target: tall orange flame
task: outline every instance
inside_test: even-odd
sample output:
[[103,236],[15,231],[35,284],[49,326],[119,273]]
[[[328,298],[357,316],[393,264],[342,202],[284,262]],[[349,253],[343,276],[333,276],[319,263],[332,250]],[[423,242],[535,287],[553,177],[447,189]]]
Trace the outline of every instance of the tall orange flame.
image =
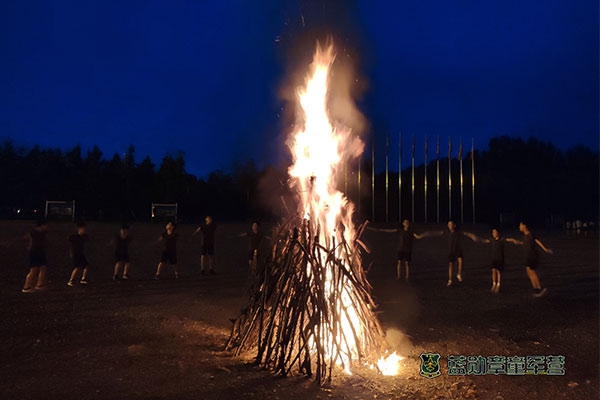
[[[302,113],[298,126],[288,142],[294,161],[288,172],[291,178],[297,178],[302,199],[302,205],[306,218],[313,226],[315,233],[317,226],[327,245],[336,232],[342,234],[349,242],[354,232],[352,218],[353,206],[335,186],[335,178],[338,171],[348,159],[359,156],[364,148],[364,144],[358,138],[353,137],[350,129],[340,124],[332,124],[327,109],[330,73],[335,56],[331,43],[325,50],[318,46],[304,86],[298,88],[297,95]],[[341,225],[346,229],[338,229]]]
[[[301,197],[300,210],[312,232],[318,233],[320,239],[326,248],[331,248],[342,241],[352,246],[355,229],[352,219],[354,209],[352,204],[336,187],[336,176],[347,161],[360,155],[364,149],[364,143],[348,128],[331,120],[328,110],[328,100],[331,70],[335,57],[333,45],[329,44],[325,49],[318,45],[303,86],[297,88],[297,97],[300,108],[300,118],[287,143],[293,158],[293,163],[288,172]],[[358,349],[363,348],[361,341],[364,336],[364,327],[361,323],[350,295],[351,286],[345,281],[336,289],[333,283],[334,272],[330,264],[321,259],[323,265],[329,265],[328,270],[324,271],[326,283],[325,289],[326,295],[341,287],[341,294],[336,307],[341,320],[325,327],[334,326],[326,343],[319,343],[330,354],[337,355],[336,363],[343,366],[344,370],[349,373],[351,360],[358,357]],[[379,369],[385,368],[385,374],[395,374],[394,366],[399,358],[386,360],[380,360]],[[344,349],[336,347],[340,337],[339,330],[346,332]],[[346,271],[352,273],[350,266],[345,264]],[[339,339],[334,341],[334,334]]]

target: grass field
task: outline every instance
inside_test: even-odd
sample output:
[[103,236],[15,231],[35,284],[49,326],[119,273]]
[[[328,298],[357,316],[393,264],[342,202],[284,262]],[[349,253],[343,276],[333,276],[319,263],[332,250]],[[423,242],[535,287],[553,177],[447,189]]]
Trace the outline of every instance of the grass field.
[[[99,398],[122,399],[229,399],[246,398],[299,399],[325,398],[522,399],[598,398],[599,383],[599,238],[579,238],[556,233],[537,233],[556,254],[543,256],[539,270],[542,284],[548,288],[547,296],[534,299],[521,261],[521,249],[507,244],[507,263],[499,295],[490,294],[491,280],[487,246],[465,241],[464,283],[446,289],[447,271],[443,238],[416,241],[410,283],[395,281],[396,235],[388,233],[366,232],[364,239],[372,252],[364,258],[385,329],[403,332],[394,342],[405,358],[400,376],[385,377],[361,370],[351,376],[337,375],[332,385],[323,389],[301,375],[282,379],[248,363],[248,356],[238,360],[222,350],[234,318],[245,303],[246,261],[247,239],[234,237],[248,229],[246,224],[223,224],[217,229],[217,276],[199,276],[199,241],[190,241],[194,226],[179,225],[180,240],[178,250],[182,279],[176,281],[169,272],[163,281],[152,280],[161,245],[150,245],[161,233],[161,225],[137,224],[132,227],[132,282],[112,282],[113,250],[109,243],[118,230],[118,224],[88,223],[89,244],[90,286],[66,287],[70,268],[67,236],[74,230],[72,224],[56,223],[49,225],[49,290],[40,293],[20,294],[26,270],[26,241],[0,248],[0,351],[2,355],[0,392],[3,399]],[[566,376],[447,376],[446,355],[494,356],[565,355]],[[419,355],[425,351],[442,354],[442,376],[430,380],[419,376]],[[27,232],[33,226],[27,221],[0,221],[0,244]],[[483,226],[472,229],[479,235],[489,234]],[[417,232],[441,227],[416,227]],[[517,237],[517,232],[505,233]]]

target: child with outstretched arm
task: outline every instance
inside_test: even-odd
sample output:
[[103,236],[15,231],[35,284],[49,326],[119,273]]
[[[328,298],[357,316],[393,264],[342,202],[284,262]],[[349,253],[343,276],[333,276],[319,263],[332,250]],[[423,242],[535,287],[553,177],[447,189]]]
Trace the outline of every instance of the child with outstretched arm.
[[216,225],[211,216],[207,216],[205,219],[205,223],[198,227],[192,236],[193,237],[200,232],[202,233],[201,262],[201,274],[205,276],[207,269],[209,274],[213,275],[215,274],[214,267],[215,243]]
[[82,271],[80,283],[85,285],[88,284],[87,276],[88,268],[88,262],[85,253],[85,243],[89,240],[86,230],[86,224],[82,221],[76,222],[76,233],[69,236],[70,247],[70,251],[73,269],[67,284],[69,286],[74,286],[76,277],[80,270]]
[[164,248],[161,254],[160,260],[157,267],[155,278],[157,280],[161,278],[161,273],[165,265],[168,263],[173,266],[175,274],[175,278],[179,279],[179,273],[177,269],[177,253],[176,249],[178,234],[175,232],[176,226],[174,222],[170,221],[165,225],[165,230],[155,243],[162,241],[164,244]]
[[29,271],[26,277],[24,285],[22,289],[22,293],[30,293],[36,290],[44,290],[47,280],[47,266],[48,264],[46,256],[46,237],[48,225],[45,220],[39,220],[36,225],[24,238],[29,240],[28,248],[29,264]]
[[448,254],[447,258],[449,267],[448,270],[448,281],[446,286],[449,287],[453,284],[453,266],[457,264],[457,271],[456,278],[458,282],[462,282],[463,257],[462,242],[462,236],[466,236],[472,240],[475,240],[473,235],[471,233],[460,230],[454,222],[451,220],[447,223],[448,230],[444,231],[439,231],[437,235],[441,236],[446,235],[448,239]]
[[490,239],[485,239],[473,236],[477,241],[482,243],[491,244],[490,254],[491,256],[491,261],[490,263],[492,271],[492,286],[490,291],[495,294],[499,293],[501,282],[501,275],[503,271],[505,263],[505,243],[508,242],[518,244],[518,241],[510,237],[504,238],[501,235],[498,229],[494,228],[492,231],[492,235]]
[[400,280],[402,275],[402,266],[404,263],[405,269],[405,281],[409,280],[410,263],[412,259],[413,242],[415,238],[418,240],[432,235],[432,232],[426,232],[420,235],[414,232],[411,224],[408,220],[404,220],[401,227],[393,229],[380,229],[368,227],[366,228],[368,229],[381,232],[398,233],[397,271],[397,280]]
[[519,227],[519,231],[523,233],[523,241],[516,241],[518,244],[523,246],[523,251],[525,268],[534,292],[533,295],[536,297],[540,297],[544,295],[547,290],[541,286],[538,275],[536,271],[539,264],[539,258],[538,247],[548,254],[553,254],[553,251],[545,246],[538,238],[534,236],[525,222],[520,222]]
[[129,232],[130,228],[128,224],[123,224],[120,229],[119,234],[114,238],[115,252],[115,264],[113,278],[115,281],[120,279],[120,270],[122,269],[123,272],[122,279],[126,280],[130,279],[129,271],[130,273],[131,263],[129,253],[129,248],[132,238]]

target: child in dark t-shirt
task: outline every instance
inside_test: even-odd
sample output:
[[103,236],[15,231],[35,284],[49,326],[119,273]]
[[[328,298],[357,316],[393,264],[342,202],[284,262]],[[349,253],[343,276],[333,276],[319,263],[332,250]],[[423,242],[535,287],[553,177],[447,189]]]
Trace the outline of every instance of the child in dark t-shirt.
[[518,244],[518,241],[512,238],[503,238],[500,234],[498,230],[494,228],[492,231],[492,237],[489,239],[482,239],[477,237],[477,241],[484,243],[491,244],[490,249],[492,276],[492,287],[490,291],[496,294],[500,292],[501,276],[504,268],[505,252],[505,243],[508,242]]
[[207,216],[204,224],[197,228],[192,237],[201,232],[202,234],[201,261],[201,274],[205,275],[207,269],[209,274],[215,274],[214,267],[215,244],[216,226],[211,216]]
[[421,239],[432,235],[432,232],[426,232],[422,234],[417,234],[413,231],[411,222],[407,220],[403,220],[402,224],[403,225],[395,229],[380,229],[368,227],[368,229],[381,232],[398,233],[397,270],[397,280],[401,280],[402,272],[401,274],[403,263],[405,267],[405,281],[409,280],[410,263],[412,259],[413,243],[415,239]]
[[519,227],[519,231],[523,233],[523,241],[517,241],[518,244],[523,246],[524,263],[526,268],[526,271],[532,285],[535,297],[542,297],[546,292],[546,288],[542,288],[538,275],[536,271],[539,261],[538,246],[545,252],[549,254],[553,254],[552,250],[545,247],[541,241],[533,235],[526,223],[520,222]]
[[87,276],[88,266],[88,262],[85,253],[85,244],[88,240],[88,236],[86,232],[86,227],[85,223],[80,221],[76,223],[76,233],[69,236],[70,247],[70,251],[73,269],[67,284],[69,286],[73,286],[77,275],[80,270],[82,270],[82,276],[79,284],[88,284]]
[[47,265],[46,250],[47,221],[41,219],[25,238],[29,240],[28,250],[29,262],[29,270],[22,291],[24,293],[29,293],[35,290],[40,290],[44,288],[46,284]]
[[249,266],[251,269],[256,267],[260,254],[260,249],[264,236],[260,230],[260,224],[258,221],[254,221],[251,226],[251,231],[240,234],[238,237],[248,237],[248,252],[247,257]]
[[449,230],[439,232],[440,235],[446,235],[448,239],[447,255],[448,266],[449,264],[447,288],[453,284],[453,265],[457,265],[457,271],[456,278],[458,282],[462,282],[463,257],[462,240],[463,235],[475,241],[476,237],[471,233],[460,230],[452,220],[450,220],[447,225]]
[[155,279],[160,279],[160,275],[163,268],[166,263],[173,265],[176,280],[179,278],[179,273],[177,269],[177,258],[176,247],[178,235],[175,231],[176,226],[174,222],[168,222],[165,228],[165,230],[157,241],[157,242],[162,241],[164,242],[164,248],[162,252],[155,276]]
[[129,273],[131,267],[131,263],[129,253],[129,248],[132,238],[129,232],[129,225],[123,223],[118,235],[114,238],[115,252],[115,264],[113,280],[118,280],[121,267],[123,268],[123,272],[122,279],[127,280],[130,278]]

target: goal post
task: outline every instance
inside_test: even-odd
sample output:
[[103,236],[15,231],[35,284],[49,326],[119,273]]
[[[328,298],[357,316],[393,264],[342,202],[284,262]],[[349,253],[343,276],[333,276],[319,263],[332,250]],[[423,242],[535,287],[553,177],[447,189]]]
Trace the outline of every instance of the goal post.
[[152,203],[151,210],[151,215],[152,221],[165,221],[170,220],[177,221],[178,211],[178,207],[177,203]]
[[75,221],[75,200],[69,201],[53,201],[47,200],[45,206],[45,210],[44,215],[45,219],[60,220],[68,220]]

